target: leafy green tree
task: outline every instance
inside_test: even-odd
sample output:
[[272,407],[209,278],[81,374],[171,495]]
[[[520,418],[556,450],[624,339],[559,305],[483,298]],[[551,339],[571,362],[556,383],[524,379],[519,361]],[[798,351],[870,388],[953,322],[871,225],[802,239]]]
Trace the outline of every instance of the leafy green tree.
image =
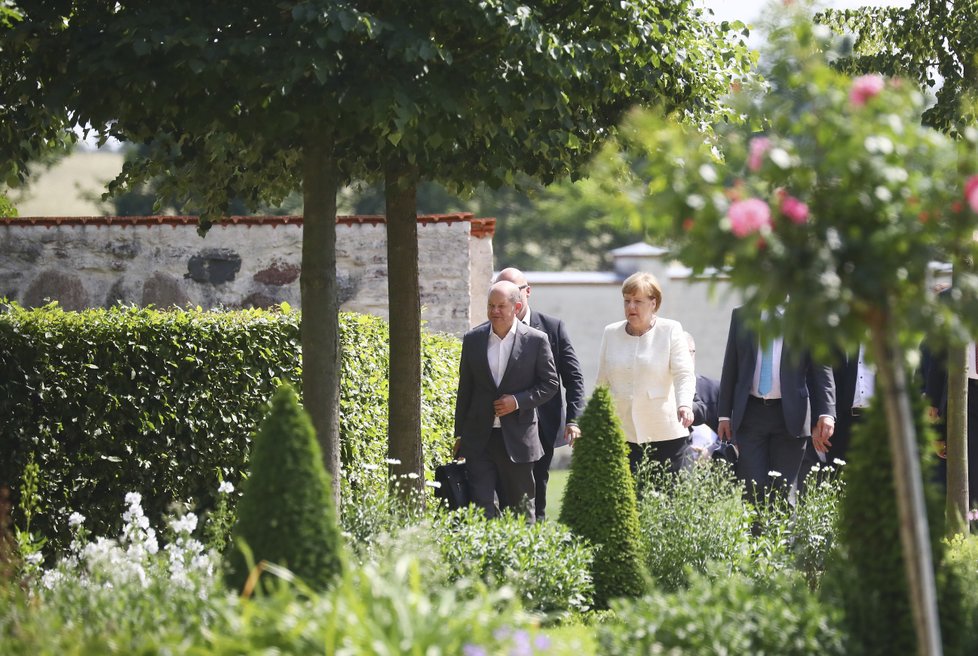
[[853,35],[852,51],[837,61],[837,67],[851,75],[877,73],[916,80],[921,87],[933,90],[937,101],[924,111],[922,117],[926,124],[944,131],[954,131],[966,125],[975,125],[978,115],[967,100],[978,92],[978,34],[974,27],[978,22],[978,4],[971,0],[914,0],[906,7],[868,7],[844,10],[828,10],[816,16],[816,21],[827,25],[839,32]]
[[249,475],[244,484],[227,559],[227,580],[234,588],[240,589],[251,573],[239,543],[246,544],[255,564],[266,561],[287,567],[315,589],[325,589],[340,572],[342,540],[333,503],[329,475],[324,469],[313,427],[291,386],[283,383],[272,398],[269,412],[254,438]]
[[[771,309],[788,297],[804,305],[805,312],[786,313],[780,325],[760,326],[763,335],[778,330],[789,340],[814,346],[816,354],[826,358],[833,347],[852,350],[864,341],[877,367],[877,397],[886,411],[906,571],[920,653],[940,653],[933,570],[910,396],[904,366],[907,350],[915,348],[921,332],[936,322],[959,334],[967,334],[978,295],[978,279],[963,277],[951,302],[940,303],[928,288],[928,264],[956,243],[974,256],[973,232],[978,223],[976,163],[967,159],[964,145],[920,124],[923,96],[911,83],[869,75],[852,81],[826,64],[834,44],[805,18],[798,18],[768,35],[772,58],[766,92],[741,93],[734,103],[747,117],[747,129],[734,127],[715,142],[723,160],[703,144],[703,135],[682,135],[649,114],[635,116],[626,132],[621,156],[638,174],[627,195],[640,184],[651,193],[637,196],[636,211],[669,219],[659,226],[675,239],[679,258],[698,272],[723,266],[751,310]],[[967,132],[972,148],[978,133]]]
[[428,3],[420,7],[397,2],[381,5],[377,14],[398,29],[398,38],[417,39],[418,48],[395,60],[389,57],[372,72],[387,114],[376,117],[385,134],[376,147],[376,169],[384,171],[391,323],[390,453],[394,477],[419,471],[420,298],[418,293],[417,188],[422,179],[439,180],[457,188],[511,183],[518,172],[545,183],[577,172],[591,153],[609,134],[629,106],[639,103],[657,104],[695,116],[712,115],[733,74],[742,72],[750,60],[744,48],[728,41],[729,27],[703,22],[689,0],[664,5],[643,0],[594,5],[588,2],[537,2],[526,4],[502,0],[489,3]]
[[582,436],[575,446],[575,453],[561,508],[560,521],[596,547],[592,568],[595,591],[595,606],[606,609],[612,599],[620,597],[638,597],[649,587],[649,578],[644,566],[634,480],[629,471],[626,442],[608,389],[600,386],[593,393],[580,420]]
[[743,44],[727,39],[737,27],[703,22],[689,0],[664,5],[648,0],[598,4],[513,1],[415,3],[311,0],[271,4],[247,0],[232,5],[208,0],[20,3],[17,18],[3,27],[2,95],[19,101],[0,106],[0,159],[8,176],[24,177],[28,160],[48,141],[76,124],[145,148],[108,187],[113,194],[157,178],[160,202],[192,202],[200,208],[202,232],[238,198],[250,208],[281,203],[293,189],[303,189],[304,224],[301,287],[303,314],[303,391],[335,486],[339,464],[337,417],[338,364],[335,223],[337,190],[351,179],[386,180],[392,328],[391,454],[403,463],[393,473],[419,473],[419,347],[415,189],[421,179],[442,180],[458,187],[506,184],[520,171],[545,183],[575,171],[633,103],[657,103],[699,120],[711,112],[733,77],[751,63]]
[[[966,127],[978,124],[978,106],[975,102],[978,91],[978,32],[974,27],[978,20],[978,4],[971,0],[915,0],[906,8],[867,7],[854,10],[829,10],[817,16],[816,20],[840,32],[855,35],[851,52],[837,61],[836,66],[851,74],[879,73],[909,78],[935,93],[935,101],[922,115],[923,123],[958,136]],[[931,339],[948,341],[947,452],[947,500],[948,528],[951,533],[967,532],[969,475],[978,476],[978,472],[968,472],[967,455],[967,384],[965,344],[936,330]],[[952,246],[942,259],[952,262],[955,279],[966,269],[973,269],[974,264],[961,250]]]

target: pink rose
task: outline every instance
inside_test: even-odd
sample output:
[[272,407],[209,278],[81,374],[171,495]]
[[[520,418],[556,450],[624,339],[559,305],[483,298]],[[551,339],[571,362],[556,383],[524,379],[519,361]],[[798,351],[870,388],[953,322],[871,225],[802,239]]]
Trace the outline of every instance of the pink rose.
[[803,224],[807,221],[809,214],[809,209],[807,205],[798,199],[788,194],[784,194],[780,203],[780,210],[782,214],[790,219],[794,223],[799,225]]
[[965,182],[964,194],[969,206],[974,212],[978,213],[978,174],[972,176]]
[[770,139],[766,137],[755,137],[750,140],[749,145],[749,149],[748,168],[753,172],[759,171],[763,163],[763,158],[765,154],[771,147]]
[[871,99],[878,95],[883,89],[885,84],[882,76],[878,74],[871,74],[858,77],[853,81],[848,98],[854,106],[863,106]]
[[738,237],[743,237],[771,225],[771,214],[769,206],[762,200],[755,198],[736,201],[730,205],[727,214],[731,224],[731,231]]

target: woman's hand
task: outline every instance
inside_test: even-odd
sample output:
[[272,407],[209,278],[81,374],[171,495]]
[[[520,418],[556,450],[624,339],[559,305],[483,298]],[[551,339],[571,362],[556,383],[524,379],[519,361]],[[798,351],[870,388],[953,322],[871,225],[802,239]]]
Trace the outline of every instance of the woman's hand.
[[692,425],[694,419],[692,409],[687,406],[680,406],[678,409],[678,419],[685,429]]

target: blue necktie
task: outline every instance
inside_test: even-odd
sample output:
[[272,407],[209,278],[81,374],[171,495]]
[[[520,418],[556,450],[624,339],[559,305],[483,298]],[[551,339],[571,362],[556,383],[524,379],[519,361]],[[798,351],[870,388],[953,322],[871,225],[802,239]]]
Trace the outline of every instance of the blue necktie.
[[773,381],[773,340],[768,342],[763,349],[758,386],[758,392],[760,396],[765,396],[771,392]]

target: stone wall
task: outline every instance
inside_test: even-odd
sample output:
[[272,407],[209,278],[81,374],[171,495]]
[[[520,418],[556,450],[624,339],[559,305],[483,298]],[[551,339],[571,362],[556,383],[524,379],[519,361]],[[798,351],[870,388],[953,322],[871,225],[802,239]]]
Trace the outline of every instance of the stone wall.
[[[27,217],[0,220],[0,294],[31,308],[55,299],[67,310],[109,306],[118,302],[161,307],[196,305],[206,308],[268,307],[284,301],[299,309],[302,217],[234,217],[199,237],[195,217]],[[495,221],[462,214],[419,216],[419,258],[422,316],[430,330],[460,334],[484,320],[484,308],[472,299],[483,298],[492,274],[492,237]],[[337,275],[340,309],[387,316],[386,234],[383,217],[339,217],[337,228]],[[481,310],[473,316],[472,305]]]

